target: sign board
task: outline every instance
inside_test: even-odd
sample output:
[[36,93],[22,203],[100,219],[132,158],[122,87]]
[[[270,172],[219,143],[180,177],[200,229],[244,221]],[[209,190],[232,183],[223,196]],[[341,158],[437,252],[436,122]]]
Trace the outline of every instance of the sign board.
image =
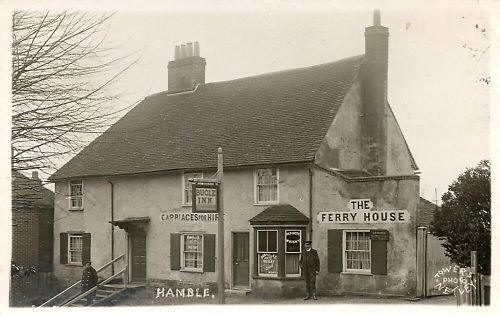
[[286,253],[295,252],[301,253],[301,231],[286,231],[285,233],[286,247]]
[[218,185],[208,184],[192,184],[192,213],[219,213],[217,198],[218,198]]
[[180,221],[185,222],[189,221],[198,222],[217,222],[219,213],[196,213],[176,212],[172,212],[170,213],[162,213],[160,216],[160,220],[164,222],[178,222]]
[[373,209],[373,204],[371,200],[369,199],[350,199],[348,203],[348,209],[351,211],[366,210],[370,210],[372,207]]
[[405,210],[390,210],[386,211],[364,211],[334,212],[318,212],[317,219],[319,223],[366,223],[370,224],[389,223],[406,223],[410,222],[410,214]]
[[373,240],[377,240],[388,241],[389,239],[389,231],[385,230],[370,230],[370,239]]
[[278,258],[277,254],[271,253],[266,253],[264,254],[260,254],[259,257],[259,271],[260,273],[269,274],[277,274],[278,268]]

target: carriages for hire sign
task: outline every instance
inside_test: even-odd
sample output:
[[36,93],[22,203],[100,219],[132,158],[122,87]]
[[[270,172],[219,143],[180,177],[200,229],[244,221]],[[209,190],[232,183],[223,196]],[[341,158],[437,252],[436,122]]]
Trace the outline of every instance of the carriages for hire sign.
[[193,191],[192,209],[192,213],[219,213],[218,203],[218,199],[219,187],[217,184],[201,184],[195,183],[192,186]]

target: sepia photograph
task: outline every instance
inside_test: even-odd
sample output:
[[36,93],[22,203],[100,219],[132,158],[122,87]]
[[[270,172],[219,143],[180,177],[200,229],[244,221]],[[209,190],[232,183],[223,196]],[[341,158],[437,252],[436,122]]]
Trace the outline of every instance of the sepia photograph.
[[160,307],[164,310],[192,305],[321,305],[324,310],[344,305],[393,305],[424,309],[478,307],[489,309],[494,305],[492,249],[491,180],[492,156],[491,92],[496,80],[492,73],[493,41],[498,38],[498,5],[493,1],[413,1],[408,5],[361,1],[224,2],[213,0],[189,4],[179,1],[126,2],[76,1],[60,2],[0,1],[2,120],[2,215],[1,268],[6,310],[77,307]]

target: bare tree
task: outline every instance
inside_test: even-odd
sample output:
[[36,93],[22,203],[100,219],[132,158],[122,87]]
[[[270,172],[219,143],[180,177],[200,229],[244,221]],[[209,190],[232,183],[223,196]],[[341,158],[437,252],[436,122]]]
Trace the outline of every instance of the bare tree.
[[101,133],[121,113],[113,105],[113,101],[121,94],[110,88],[114,82],[128,69],[138,61],[137,52],[118,57],[114,56],[115,49],[105,47],[106,27],[112,15],[81,12],[17,12],[12,15],[12,150],[11,161],[13,170],[39,169],[46,172],[55,168],[55,161],[80,149],[88,141],[90,133]]

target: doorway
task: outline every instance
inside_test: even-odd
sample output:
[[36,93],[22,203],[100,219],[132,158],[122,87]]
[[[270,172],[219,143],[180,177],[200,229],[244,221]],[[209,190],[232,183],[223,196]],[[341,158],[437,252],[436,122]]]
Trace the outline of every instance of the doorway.
[[146,235],[145,231],[141,229],[138,229],[129,234],[130,238],[131,262],[131,282],[135,282],[144,283],[146,282]]
[[233,232],[233,241],[232,256],[233,264],[232,268],[233,272],[233,287],[249,287],[249,232]]

